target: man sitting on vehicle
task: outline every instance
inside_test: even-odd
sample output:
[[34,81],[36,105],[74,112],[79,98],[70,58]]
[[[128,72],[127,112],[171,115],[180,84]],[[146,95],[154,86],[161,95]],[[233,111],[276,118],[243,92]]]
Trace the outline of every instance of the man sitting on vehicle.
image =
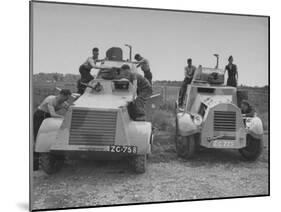
[[[103,60],[99,60],[98,57],[99,53],[99,49],[96,47],[92,49],[92,56],[88,58],[87,59],[79,68],[79,70],[81,77],[77,82],[77,92],[82,95],[84,92],[86,88],[87,87],[83,85],[83,83],[88,83],[95,78],[91,75],[91,69],[95,66],[97,62],[101,62]],[[82,85],[81,83],[82,82]]]
[[241,112],[243,116],[248,117],[254,117],[255,115],[255,111],[248,101],[244,100],[241,102]]
[[[63,118],[63,116],[56,113],[56,111],[60,110],[60,109],[68,107],[68,104],[65,102],[70,98],[71,94],[70,90],[66,89],[62,89],[59,94],[60,95],[54,96],[52,95],[45,98],[43,101],[39,106],[35,112],[33,116],[33,127],[34,143],[35,145],[36,138],[40,127],[44,119],[51,117]],[[34,169],[37,170],[38,168],[38,159],[34,153]]]
[[184,69],[184,73],[185,77],[181,87],[180,90],[179,94],[179,98],[178,103],[180,107],[184,104],[183,103],[187,88],[187,85],[191,83],[193,78],[194,72],[195,74],[196,67],[192,65],[192,59],[191,58],[187,59],[187,65]]
[[132,73],[129,66],[125,64],[121,67],[120,72],[118,77],[121,78],[125,78],[132,82],[132,84],[135,79],[137,82],[137,97],[134,101],[129,103],[128,107],[128,111],[130,116],[133,120],[145,120],[145,103],[146,99],[152,95],[152,89],[151,85],[148,80],[141,75],[136,73]]

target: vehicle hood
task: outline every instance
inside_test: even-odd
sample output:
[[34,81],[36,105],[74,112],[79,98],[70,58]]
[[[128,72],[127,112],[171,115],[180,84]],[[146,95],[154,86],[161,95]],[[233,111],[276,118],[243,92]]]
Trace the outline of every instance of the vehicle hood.
[[89,108],[108,109],[117,109],[123,106],[126,106],[128,102],[133,100],[133,95],[131,94],[122,94],[117,95],[111,94],[98,94],[84,93],[79,99],[75,101],[73,107],[84,107]]

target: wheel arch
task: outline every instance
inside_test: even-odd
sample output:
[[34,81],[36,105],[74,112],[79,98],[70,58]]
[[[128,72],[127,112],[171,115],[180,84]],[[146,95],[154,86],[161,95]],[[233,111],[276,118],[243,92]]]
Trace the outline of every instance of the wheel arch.
[[38,132],[37,138],[36,139],[35,152],[49,152],[52,145],[53,144],[55,143],[57,136],[58,133],[63,121],[63,119],[59,118],[46,118],[42,123]]

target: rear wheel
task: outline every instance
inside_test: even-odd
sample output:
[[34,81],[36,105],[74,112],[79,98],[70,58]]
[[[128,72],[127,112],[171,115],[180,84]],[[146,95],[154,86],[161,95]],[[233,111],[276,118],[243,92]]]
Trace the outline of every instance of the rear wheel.
[[255,160],[261,155],[263,148],[263,140],[261,139],[257,139],[252,136],[248,134],[247,136],[246,147],[239,149],[240,154],[246,159],[250,161],[254,161]]
[[136,173],[144,173],[146,171],[147,155],[136,155],[138,156],[134,156],[132,159],[132,163],[133,169]]
[[49,153],[44,153],[40,155],[39,160],[40,158],[40,163],[42,170],[48,174],[52,174],[57,172],[62,168],[64,161],[64,156],[60,155],[56,155]]

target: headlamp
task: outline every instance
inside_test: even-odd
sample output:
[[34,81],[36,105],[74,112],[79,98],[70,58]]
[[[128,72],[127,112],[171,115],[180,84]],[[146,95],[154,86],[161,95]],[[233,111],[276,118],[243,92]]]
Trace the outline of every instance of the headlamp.
[[193,120],[194,124],[198,126],[202,124],[202,117],[200,115],[196,114],[194,115],[193,116]]

